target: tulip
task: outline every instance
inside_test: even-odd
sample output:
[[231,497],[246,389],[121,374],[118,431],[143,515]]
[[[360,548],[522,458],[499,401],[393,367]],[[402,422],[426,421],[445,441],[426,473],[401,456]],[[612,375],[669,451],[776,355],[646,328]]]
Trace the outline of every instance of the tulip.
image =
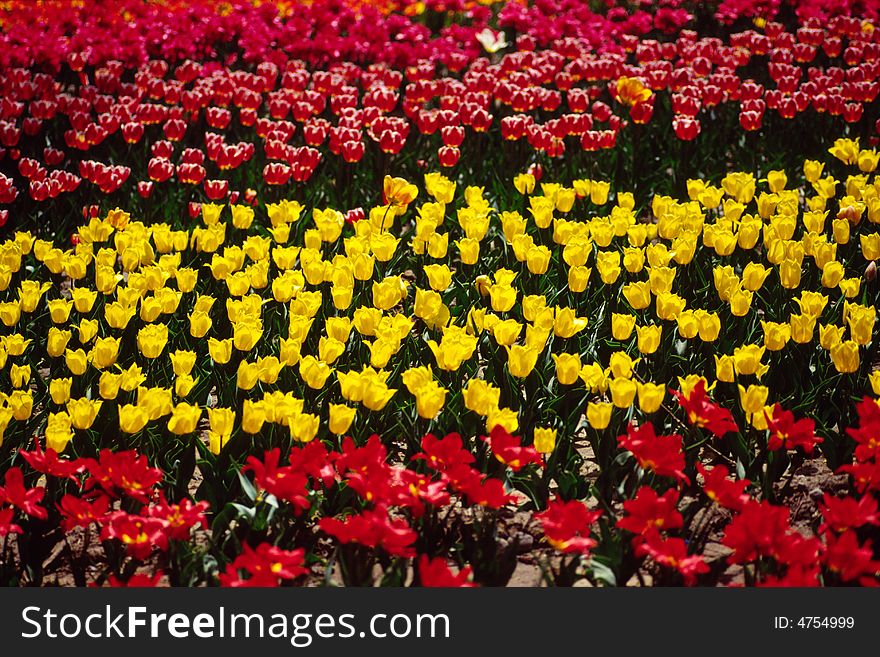
[[556,375],[557,379],[561,385],[572,385],[578,378],[581,368],[581,362],[579,354],[550,354],[556,365]]
[[533,441],[536,451],[544,455],[552,453],[555,448],[557,435],[557,430],[553,428],[535,428]]
[[305,383],[311,388],[317,390],[323,388],[328,377],[331,371],[330,367],[313,356],[309,355],[304,357],[300,360],[299,367],[300,375]]
[[664,399],[666,391],[666,385],[650,383],[639,383],[637,387],[639,408],[645,413],[655,413],[660,407]]
[[545,246],[535,246],[528,250],[526,261],[528,269],[532,274],[539,275],[545,274],[549,266],[551,254],[550,250]]
[[737,373],[741,375],[750,375],[757,374],[761,366],[761,362],[765,349],[763,346],[753,345],[748,345],[735,348],[733,356],[734,364]]
[[157,420],[172,412],[172,397],[170,388],[156,388],[138,387],[137,405],[147,411],[150,421]]
[[746,414],[750,415],[762,413],[768,397],[769,391],[768,387],[757,385],[749,385],[747,389],[743,385],[738,385],[739,394],[741,407]]
[[175,394],[182,398],[187,397],[198,382],[198,378],[194,378],[190,375],[182,375],[175,378]]
[[169,353],[173,371],[176,376],[181,376],[190,374],[195,364],[196,357],[196,353],[192,351],[178,350],[170,354]]
[[64,451],[67,445],[73,437],[71,429],[71,420],[69,415],[65,412],[59,413],[50,413],[48,417],[47,424],[45,431],[46,445],[46,449],[53,449],[60,454]]
[[477,339],[473,336],[468,334],[461,328],[453,326],[443,328],[443,337],[439,344],[433,340],[428,340],[427,344],[433,353],[438,367],[448,371],[457,371],[463,362],[471,358],[477,346]]
[[858,345],[867,345],[872,341],[872,337],[876,316],[876,308],[859,306],[855,304],[851,304],[846,307],[844,315],[852,338]]
[[[112,373],[107,371],[103,371],[99,379],[99,393],[103,400],[113,400],[117,397],[121,381],[121,375]],[[66,394],[69,398],[69,389]]]
[[46,345],[47,347],[47,352],[51,357],[56,358],[65,353],[68,343],[71,337],[71,331],[59,329],[55,327],[50,327],[48,332]]
[[600,277],[604,284],[611,285],[616,282],[621,273],[620,260],[621,262],[620,253],[616,251],[607,252],[603,251],[598,251],[596,258],[596,269],[599,271]]
[[705,342],[713,342],[718,338],[721,327],[720,319],[716,313],[710,313],[700,309],[694,312],[699,325],[699,338]]
[[168,339],[168,330],[167,326],[163,324],[157,325],[149,325],[142,328],[138,331],[137,338],[137,345],[139,350],[143,356],[150,359],[154,359],[159,357],[164,349]]
[[743,271],[742,280],[743,287],[750,292],[757,292],[762,286],[771,270],[760,264],[751,262],[746,265]]
[[303,413],[298,413],[290,421],[289,426],[291,437],[296,441],[302,443],[307,443],[314,439],[317,434],[320,424],[320,420],[319,415]]
[[76,376],[80,376],[86,371],[88,363],[85,351],[81,349],[73,350],[65,350],[65,361],[70,372]]
[[624,341],[629,339],[635,326],[636,318],[634,315],[614,313],[612,315],[612,336],[617,340]]
[[120,344],[120,338],[108,338],[97,339],[90,353],[90,358],[92,365],[98,369],[105,369],[116,363]]
[[694,311],[689,310],[685,310],[680,312],[676,319],[679,334],[684,338],[689,340],[697,336],[699,332],[700,324],[699,318]]
[[715,355],[716,377],[719,381],[731,383],[735,380],[736,366],[736,362],[733,356],[721,356]]
[[731,313],[737,317],[743,317],[749,312],[753,296],[753,292],[747,290],[739,289],[731,293],[730,302]]
[[869,375],[869,380],[872,390],[874,394],[880,396],[880,370],[876,370]]
[[627,301],[634,310],[642,310],[648,307],[651,301],[651,294],[650,283],[646,281],[625,284],[622,288],[622,292]]
[[67,322],[73,306],[73,302],[63,299],[56,299],[48,302],[48,305],[51,321],[57,324],[62,324]]
[[137,405],[126,404],[119,407],[119,424],[120,430],[124,433],[134,434],[142,430],[146,425],[149,420],[149,414],[145,409]]
[[82,319],[78,327],[78,336],[81,344],[85,345],[92,341],[97,334],[99,326],[97,320],[92,320]]
[[201,338],[205,336],[212,326],[212,321],[210,316],[206,310],[194,310],[190,316],[190,335],[195,338]]
[[335,435],[344,435],[349,429],[356,415],[356,409],[342,404],[329,404],[329,431]]
[[592,428],[598,430],[604,430],[609,426],[614,406],[612,403],[604,402],[591,402],[587,404],[586,414],[587,420]]
[[53,402],[58,405],[64,404],[70,399],[70,395],[72,383],[72,378],[54,378],[49,381],[49,388],[50,396]]
[[71,291],[74,308],[80,313],[85,314],[90,313],[97,297],[97,292],[88,288],[76,287]]
[[181,402],[176,405],[173,409],[167,425],[168,430],[175,435],[186,435],[194,432],[201,417],[202,411],[200,407]]
[[146,381],[146,377],[139,366],[133,363],[128,369],[121,372],[120,386],[124,391],[129,392],[136,390]]
[[211,359],[218,364],[225,364],[229,362],[231,358],[233,343],[232,337],[224,340],[218,340],[214,338],[208,338],[208,349]]
[[587,327],[587,319],[583,317],[577,317],[575,310],[565,307],[557,307],[555,310],[553,329],[554,334],[563,338],[570,338]]
[[440,386],[435,382],[431,381],[424,384],[415,390],[417,412],[420,417],[427,419],[434,419],[441,410],[445,404],[446,398],[448,391]]
[[609,388],[611,393],[613,405],[619,408],[629,408],[632,404],[637,392],[637,386],[636,382],[625,378],[616,378],[611,381]]
[[675,321],[685,309],[686,301],[679,296],[670,292],[660,292],[656,298],[656,313],[659,319],[670,321]]
[[662,327],[658,325],[651,325],[642,327],[636,326],[636,330],[638,338],[637,342],[640,353],[647,354],[653,354],[659,346],[661,335]]
[[778,351],[784,348],[791,337],[791,325],[788,323],[778,323],[761,320],[761,323],[764,335],[764,345],[768,351]]
[[855,341],[847,340],[832,346],[830,350],[831,359],[838,372],[843,373],[852,373],[857,371],[860,365],[859,346]]
[[790,316],[791,338],[794,342],[801,344],[807,344],[812,341],[815,326],[817,321],[815,317],[808,315],[797,315],[793,314]]
[[508,355],[508,369],[511,375],[519,378],[523,378],[529,375],[534,368],[540,352],[536,349],[530,347],[518,345],[514,345],[506,348]]
[[242,410],[242,430],[246,433],[253,435],[259,434],[267,418],[264,402],[261,401],[255,402],[251,400],[244,400]]

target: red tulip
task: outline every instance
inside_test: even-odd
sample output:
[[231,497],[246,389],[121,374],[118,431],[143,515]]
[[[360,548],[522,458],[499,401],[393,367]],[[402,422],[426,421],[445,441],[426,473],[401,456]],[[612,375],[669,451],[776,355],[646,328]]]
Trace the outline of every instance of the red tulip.
[[449,146],[443,146],[438,151],[438,157],[440,165],[446,168],[450,168],[456,165],[460,157],[460,151],[458,148]]

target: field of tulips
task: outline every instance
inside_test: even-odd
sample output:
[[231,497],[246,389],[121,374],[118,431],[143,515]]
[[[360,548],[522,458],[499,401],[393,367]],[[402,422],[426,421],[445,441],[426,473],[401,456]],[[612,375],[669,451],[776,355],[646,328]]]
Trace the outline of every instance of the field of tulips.
[[878,331],[880,228],[880,2],[873,0],[582,1],[578,0],[5,0],[0,7],[0,580],[3,586],[507,586],[824,586],[880,584],[880,339]]

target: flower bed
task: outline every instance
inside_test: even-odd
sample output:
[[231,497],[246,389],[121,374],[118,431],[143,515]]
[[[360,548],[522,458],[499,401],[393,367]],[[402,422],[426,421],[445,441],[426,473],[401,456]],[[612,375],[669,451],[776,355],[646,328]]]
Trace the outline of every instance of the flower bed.
[[650,3],[638,10],[571,3],[361,3],[320,1],[307,4],[242,2],[119,3],[7,3],[2,11],[0,133],[0,319],[6,330],[0,341],[0,579],[4,584],[147,585],[503,585],[509,583],[632,585],[868,585],[878,581],[877,436],[880,426],[876,262],[880,255],[880,185],[877,181],[880,51],[873,10],[858,3]]

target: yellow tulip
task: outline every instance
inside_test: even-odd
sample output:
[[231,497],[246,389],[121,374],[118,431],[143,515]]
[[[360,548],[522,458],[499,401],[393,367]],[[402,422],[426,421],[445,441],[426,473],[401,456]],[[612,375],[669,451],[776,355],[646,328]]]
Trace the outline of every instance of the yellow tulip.
[[548,268],[551,256],[550,250],[545,246],[535,246],[528,250],[526,261],[530,273],[537,275],[545,274]]
[[161,324],[156,325],[147,325],[139,330],[137,336],[137,345],[139,350],[143,356],[150,359],[154,359],[159,357],[164,349],[168,339],[168,330],[167,325]]
[[194,432],[202,415],[202,409],[198,406],[180,402],[173,409],[167,425],[168,430],[175,435],[186,435]]
[[513,377],[523,378],[527,376],[531,373],[535,366],[540,352],[535,348],[519,345],[514,345],[506,348],[508,355],[508,370]]
[[723,356],[714,355],[716,370],[716,378],[720,381],[731,383],[735,380],[736,369],[734,356],[725,355]]
[[221,340],[213,338],[208,338],[208,350],[211,358],[215,363],[224,364],[230,362],[233,344],[232,338]]
[[555,448],[557,435],[557,430],[553,428],[535,428],[534,433],[534,446],[537,451],[542,454],[551,454]]
[[488,434],[497,426],[504,428],[509,434],[517,431],[519,424],[517,413],[513,410],[508,408],[493,408],[487,417],[486,422],[486,430]]
[[597,430],[603,430],[607,428],[610,422],[614,405],[607,402],[588,402],[586,413],[587,419],[591,427]]
[[72,301],[64,299],[56,299],[48,301],[48,308],[52,322],[59,324],[65,323],[68,321],[73,305]]
[[207,311],[201,310],[194,310],[190,317],[190,335],[195,338],[201,338],[205,336],[212,326],[212,321],[210,316]]
[[498,407],[500,399],[500,389],[494,386],[482,379],[470,379],[465,387],[463,391],[463,398],[466,408],[482,416],[487,416],[491,409]]
[[[121,375],[112,373],[107,371],[103,371],[99,379],[99,393],[102,398],[106,400],[113,400],[117,397],[121,382]],[[69,396],[69,389],[68,391],[68,398]]]
[[291,437],[298,442],[303,443],[307,443],[314,439],[317,434],[320,424],[320,419],[318,415],[303,413],[298,413],[290,421],[289,426]]
[[749,262],[745,267],[743,271],[742,280],[743,287],[750,292],[757,292],[762,286],[769,274],[771,270],[758,263]]
[[263,326],[259,319],[253,319],[249,318],[243,321],[233,323],[233,345],[237,351],[250,352],[263,336]]
[[92,341],[98,333],[99,325],[97,320],[82,319],[78,327],[78,336],[81,344],[85,345]]
[[47,336],[47,353],[52,357],[56,358],[64,354],[72,334],[70,330],[63,330],[56,327],[50,327]]
[[670,292],[661,292],[656,297],[656,313],[658,318],[669,321],[675,321],[684,310],[686,303],[683,298]]
[[664,399],[666,392],[666,386],[649,382],[647,383],[639,383],[637,391],[639,408],[645,413],[655,413],[660,407]]
[[830,352],[831,358],[834,365],[838,372],[843,373],[852,373],[857,371],[860,365],[859,348],[857,343],[851,340],[847,340],[839,343],[831,347]]
[[85,314],[90,313],[97,297],[97,292],[88,288],[76,287],[71,291],[73,304],[78,313]]
[[446,398],[448,391],[435,382],[431,381],[417,388],[414,393],[416,397],[416,405],[419,416],[426,419],[434,419],[442,409],[445,404]]
[[120,432],[132,434],[136,433],[144,428],[149,420],[149,415],[147,410],[137,405],[126,404],[119,407],[119,422]]
[[172,413],[172,396],[170,388],[146,387],[138,387],[137,402],[138,407],[145,409],[148,415],[150,421],[157,420]]
[[567,281],[569,289],[572,293],[583,293],[587,288],[592,269],[584,266],[572,266],[568,271]]
[[635,315],[613,313],[611,318],[612,322],[612,336],[617,340],[624,341],[629,339],[635,326],[636,320]]
[[788,323],[778,323],[761,320],[761,323],[764,335],[764,345],[768,351],[778,351],[784,348],[791,337],[791,325]]
[[676,319],[679,334],[684,338],[688,340],[692,339],[699,334],[700,322],[695,312],[691,310],[685,310],[680,313]]
[[581,368],[581,362],[579,354],[550,354],[556,365],[556,375],[557,379],[561,385],[572,385],[578,378]]
[[50,396],[53,402],[58,405],[64,404],[70,399],[70,395],[72,383],[72,378],[54,378],[49,381],[49,388]]
[[575,310],[565,307],[557,307],[555,310],[553,329],[554,334],[563,338],[570,338],[587,327],[587,319],[584,317],[577,317]]
[[196,359],[196,353],[192,351],[178,350],[169,354],[172,365],[173,372],[177,376],[189,375],[194,367]]
[[799,344],[807,344],[812,341],[815,327],[817,319],[813,316],[807,315],[797,315],[793,314],[790,316],[791,336],[791,340]]
[[236,380],[236,385],[238,389],[247,391],[253,389],[259,380],[260,370],[259,364],[246,361],[241,361],[238,366]]
[[342,404],[329,404],[329,428],[330,432],[336,435],[344,435],[349,429],[356,415],[356,409]]
[[98,369],[105,369],[116,363],[121,339],[108,337],[97,339],[90,353],[90,358],[92,365]]
[[45,431],[46,445],[47,449],[53,449],[60,454],[64,451],[67,445],[73,437],[73,433],[71,429],[71,420],[69,415],[64,411],[59,413],[50,413],[48,417],[47,424]]
[[765,350],[764,346],[752,345],[747,345],[735,348],[733,358],[736,372],[741,375],[752,375],[757,373],[761,365],[761,360]]
[[267,415],[264,402],[260,401],[244,400],[242,410],[242,430],[248,434],[254,435],[259,433],[267,419]]
[[636,382],[630,379],[622,378],[614,378],[611,382],[609,387],[612,398],[612,403],[619,408],[629,408],[632,404],[637,392],[637,386]]
[[187,397],[198,382],[198,378],[194,378],[190,375],[182,375],[175,378],[175,394],[182,398]]
[[65,359],[68,369],[76,376],[80,376],[86,371],[88,363],[85,351],[81,349],[73,350],[65,350]]
[[762,412],[768,398],[769,390],[767,387],[759,385],[749,385],[748,388],[738,384],[739,395],[741,407],[745,413],[750,415]]
[[312,389],[321,389],[325,384],[326,380],[329,376],[331,371],[330,367],[313,356],[309,355],[302,358],[299,363],[299,369],[300,375],[305,383]]
[[651,289],[648,281],[625,284],[622,288],[622,292],[628,303],[636,310],[641,310],[647,308],[651,302]]
[[880,396],[880,370],[876,370],[869,375],[869,380],[872,390],[874,394]]
[[637,342],[640,353],[647,354],[653,354],[658,349],[660,341],[662,329],[661,325],[651,325],[641,327],[637,325],[636,330],[638,338]]

